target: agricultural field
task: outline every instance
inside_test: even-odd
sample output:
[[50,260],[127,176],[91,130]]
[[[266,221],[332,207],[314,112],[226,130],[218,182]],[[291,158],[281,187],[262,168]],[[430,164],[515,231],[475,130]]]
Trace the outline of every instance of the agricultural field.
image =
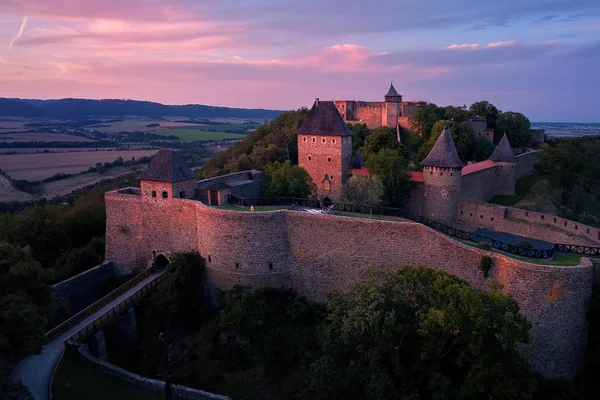
[[[75,189],[94,184],[102,180],[113,178],[131,173],[132,169],[125,167],[114,167],[101,174],[94,172],[77,175],[71,177],[42,184],[39,186],[40,190],[38,197],[52,198],[58,196],[62,196],[70,194]],[[135,166],[143,170],[148,164],[143,164]]]
[[[48,148],[42,147],[40,148],[0,148],[0,154],[15,153],[61,153],[84,152],[93,152],[99,150],[96,148],[61,148]],[[117,148],[104,148],[104,147],[100,150],[107,151],[113,151]],[[129,149],[132,150],[131,146]]]
[[28,193],[21,191],[13,186],[11,182],[4,176],[0,174],[0,202],[25,201],[32,200],[32,195]]
[[167,136],[173,135],[179,137],[183,141],[201,141],[235,139],[241,140],[246,136],[243,134],[237,134],[214,131],[207,131],[198,129],[180,128],[163,128],[165,129],[160,129],[154,132],[156,134]]
[[129,160],[133,157],[137,158],[154,155],[158,150],[123,151],[106,151],[84,152],[74,153],[67,155],[63,153],[46,153],[30,154],[8,155],[0,155],[0,168],[13,179],[25,179],[31,181],[38,181],[52,176],[58,173],[67,173],[74,174],[82,172],[93,166],[97,163],[112,162],[121,157],[125,160]]
[[30,132],[23,132],[19,133],[4,133],[0,134],[0,142],[20,142],[43,141],[49,142],[53,141],[70,142],[94,142],[94,140],[79,136],[60,133],[31,132]]

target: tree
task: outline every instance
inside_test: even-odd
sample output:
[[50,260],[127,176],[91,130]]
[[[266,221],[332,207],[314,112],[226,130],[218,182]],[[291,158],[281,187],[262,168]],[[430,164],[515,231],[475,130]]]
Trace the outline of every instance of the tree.
[[168,323],[173,323],[177,321],[194,321],[198,319],[202,306],[204,290],[204,278],[206,262],[204,258],[197,252],[185,252],[183,253],[176,253],[173,257],[158,285],[158,289],[155,296],[157,307],[167,318]]
[[527,362],[517,351],[517,346],[528,341],[529,322],[519,312],[518,304],[514,299],[497,291],[486,291],[474,289],[464,281],[445,273],[422,267],[405,267],[399,272],[384,271],[372,273],[368,280],[354,285],[349,291],[334,293],[327,307],[326,319],[320,328],[322,354],[311,367],[311,385],[319,398],[336,399],[358,398],[365,399],[530,399],[536,387]]
[[474,144],[473,159],[478,162],[488,159],[491,155],[495,149],[495,147],[487,138],[479,136],[480,137],[474,137]]
[[367,159],[373,154],[377,153],[383,149],[391,149],[399,151],[401,150],[402,145],[398,142],[395,130],[387,127],[380,127],[373,130],[365,139],[362,154],[365,159]]
[[415,133],[419,134],[426,140],[428,140],[430,135],[431,129],[436,121],[443,119],[445,113],[445,109],[429,102],[425,107],[414,110],[409,120],[412,129]]
[[463,122],[467,122],[469,117],[469,112],[466,108],[466,105],[457,107],[455,106],[448,106],[444,107],[445,112],[444,113],[444,119],[453,121],[459,123]]
[[498,116],[501,112],[492,104],[487,101],[480,101],[472,104],[469,109],[470,116],[482,116],[486,117],[487,121],[487,128],[494,129],[496,128],[496,121]]
[[408,161],[396,150],[385,148],[368,158],[366,162],[366,165],[371,175],[380,179],[384,186],[383,202],[385,206],[398,207],[402,207],[408,198],[410,193],[411,184],[408,180],[408,172],[407,174]]
[[506,133],[510,143],[515,147],[526,146],[531,140],[531,134],[530,130],[531,124],[528,118],[522,114],[517,112],[505,112],[498,115],[496,122],[496,131],[500,133]]
[[360,205],[371,207],[378,205],[381,201],[384,193],[384,187],[381,181],[378,177],[372,176],[367,177],[363,176],[351,176],[347,183],[343,187],[342,201],[345,203]]
[[352,140],[353,154],[363,146],[365,141],[366,137],[368,137],[371,132],[368,127],[364,124],[348,124],[348,128],[352,131],[353,135]]
[[464,122],[458,123],[454,121],[441,120],[436,122],[432,128],[429,142],[433,145],[445,129],[449,129],[452,133],[456,148],[459,156],[465,164],[473,159],[474,152],[475,148],[474,144],[475,140],[475,136],[472,128],[468,122]]
[[96,163],[95,168],[97,173],[102,174],[106,171],[105,170],[104,164],[100,163]]
[[582,152],[579,151],[579,147],[570,142],[562,142],[554,146],[550,146],[544,149],[540,153],[540,161],[536,167],[538,171],[549,178],[552,185],[560,190],[561,194],[560,202],[566,205],[574,188],[580,180],[583,163]]
[[316,188],[310,176],[306,170],[296,165],[292,165],[288,159],[283,164],[278,162],[267,164],[264,170],[263,179],[263,192],[266,197],[309,197],[316,189]]

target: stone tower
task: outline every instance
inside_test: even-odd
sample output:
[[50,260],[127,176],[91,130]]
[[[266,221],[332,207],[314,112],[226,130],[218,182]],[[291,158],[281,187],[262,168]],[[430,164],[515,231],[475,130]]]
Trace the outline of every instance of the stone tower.
[[429,154],[422,163],[423,167],[424,191],[424,198],[423,211],[424,215],[432,219],[449,225],[453,224],[456,218],[458,201],[461,189],[462,174],[462,169],[464,165],[458,155],[450,130],[445,129],[437,140]]
[[496,171],[496,182],[495,195],[514,195],[515,191],[516,171],[517,161],[507,137],[505,133],[490,158],[490,160],[495,162],[497,164]]
[[352,133],[348,128],[338,111],[334,102],[330,101],[320,101],[316,99],[311,111],[297,131],[298,149],[298,164],[308,172],[317,187],[317,196],[321,199],[335,201],[340,200],[343,184],[347,182],[352,155]]
[[167,201],[172,198],[195,198],[195,185],[198,177],[183,161],[176,153],[173,149],[161,149],[153,158],[147,169],[143,172],[140,178],[142,200],[157,202]]
[[391,84],[388,93],[384,96],[385,100],[385,106],[383,112],[382,125],[390,128],[397,129],[398,123],[398,119],[401,115],[402,96],[398,94],[392,83]]

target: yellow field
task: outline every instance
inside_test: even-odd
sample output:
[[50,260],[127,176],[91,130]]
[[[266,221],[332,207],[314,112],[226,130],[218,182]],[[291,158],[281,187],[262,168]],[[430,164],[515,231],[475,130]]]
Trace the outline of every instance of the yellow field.
[[99,162],[111,162],[121,157],[125,160],[129,160],[133,157],[138,158],[155,154],[158,150],[142,150],[138,151],[103,151],[71,153],[70,154],[58,153],[23,154],[15,155],[0,155],[0,168],[8,174],[12,179],[25,179],[31,181],[38,181],[52,176],[58,173],[69,173],[73,174],[82,172]]

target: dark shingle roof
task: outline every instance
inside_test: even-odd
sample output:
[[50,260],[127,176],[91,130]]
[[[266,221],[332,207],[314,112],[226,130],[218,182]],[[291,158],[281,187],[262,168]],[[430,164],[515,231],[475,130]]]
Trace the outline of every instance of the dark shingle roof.
[[175,182],[190,179],[197,178],[197,176],[183,161],[176,153],[173,149],[160,149],[153,158],[148,167],[142,174],[140,178],[142,180],[148,180],[168,182]]
[[397,92],[393,85],[393,83],[391,83],[390,87],[387,94],[384,96],[400,96]]
[[495,162],[518,162],[511,147],[505,132],[493,153],[489,159]]
[[316,100],[309,114],[305,119],[301,127],[295,132],[298,134],[311,134],[337,136],[352,136],[352,132],[348,128],[337,109],[333,101],[320,101]]
[[218,182],[206,188],[208,190],[216,190],[220,191],[226,189],[230,189],[231,187],[231,186],[223,182]]
[[459,157],[451,133],[449,129],[445,129],[437,140],[429,154],[421,164],[425,166],[448,168],[462,168],[464,164]]
[[357,151],[354,158],[353,159],[350,168],[359,169],[363,168],[364,166],[364,162],[361,154],[360,151]]

